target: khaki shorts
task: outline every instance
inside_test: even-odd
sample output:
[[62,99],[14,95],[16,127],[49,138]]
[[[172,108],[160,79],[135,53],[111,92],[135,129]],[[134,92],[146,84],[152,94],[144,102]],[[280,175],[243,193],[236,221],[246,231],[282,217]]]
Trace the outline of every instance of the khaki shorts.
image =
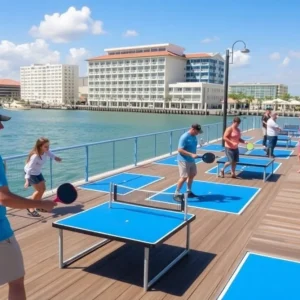
[[178,161],[179,170],[179,174],[181,178],[186,178],[191,176],[195,176],[197,173],[197,168],[195,163],[193,162]]
[[0,285],[2,285],[18,279],[24,277],[25,273],[23,259],[21,251],[18,243],[14,236],[6,240],[0,242]]

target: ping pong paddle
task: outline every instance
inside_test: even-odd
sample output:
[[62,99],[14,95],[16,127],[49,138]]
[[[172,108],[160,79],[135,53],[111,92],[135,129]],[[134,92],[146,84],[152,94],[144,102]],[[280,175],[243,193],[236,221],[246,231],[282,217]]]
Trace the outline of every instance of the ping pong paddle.
[[57,190],[57,195],[55,200],[53,201],[56,202],[60,202],[66,204],[70,204],[74,202],[77,198],[78,194],[75,188],[72,184],[68,183],[63,183],[65,184],[60,185]]
[[208,152],[202,155],[203,156],[198,156],[198,158],[201,158],[203,162],[208,163],[212,163],[216,160],[215,159],[219,157],[220,156],[216,156],[214,153]]

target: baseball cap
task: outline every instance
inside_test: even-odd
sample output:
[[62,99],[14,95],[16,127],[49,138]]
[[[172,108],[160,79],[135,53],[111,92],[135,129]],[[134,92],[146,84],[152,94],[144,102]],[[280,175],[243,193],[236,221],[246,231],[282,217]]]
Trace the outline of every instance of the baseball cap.
[[197,124],[192,124],[192,126],[191,127],[196,130],[200,132],[198,133],[203,133],[202,128],[201,130],[201,125]]
[[3,121],[8,121],[12,118],[7,116],[1,115],[0,115],[0,122]]

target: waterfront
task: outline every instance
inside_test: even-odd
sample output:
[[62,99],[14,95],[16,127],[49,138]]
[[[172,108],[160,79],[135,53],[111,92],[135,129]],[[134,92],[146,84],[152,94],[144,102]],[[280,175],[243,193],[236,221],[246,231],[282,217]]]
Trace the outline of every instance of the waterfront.
[[[65,148],[55,153],[64,160],[60,164],[55,162],[46,164],[43,171],[47,184],[47,189],[51,189],[66,181],[72,182],[115,169],[123,167],[176,150],[179,136],[183,133],[183,129],[171,133],[163,131],[189,127],[191,123],[197,122],[203,125],[221,121],[221,117],[168,115],[161,115],[130,113],[104,112],[69,111],[62,110],[58,111],[53,110],[9,111],[2,110],[0,113],[11,116],[11,121],[4,123],[5,130],[1,132],[1,154],[3,158],[19,155],[22,156],[6,161],[7,172],[10,188],[15,192],[24,196],[29,196],[32,192],[31,188],[24,190],[24,176],[23,169],[26,157],[38,137],[45,136],[51,140],[51,150]],[[221,122],[219,125],[205,131],[203,137],[207,141],[217,138],[221,131]],[[149,136],[141,137],[137,139],[128,137],[157,132]],[[98,142],[99,144],[85,146],[84,144]],[[108,140],[116,140],[114,142],[100,143]],[[74,148],[75,145],[83,145],[80,147]],[[119,138],[127,138],[122,140],[117,140]]]
[[27,153],[31,148],[38,137],[45,136],[51,140],[51,147],[55,148],[66,147],[75,145],[119,138],[179,128],[188,127],[192,123],[197,122],[201,124],[206,124],[220,122],[223,118],[216,116],[204,116],[148,114],[137,113],[109,112],[79,111],[53,110],[34,110],[28,111],[14,111],[0,110],[0,114],[8,115],[12,117],[11,121],[4,123],[6,129],[1,132],[1,137],[0,152],[2,156],[8,156]]

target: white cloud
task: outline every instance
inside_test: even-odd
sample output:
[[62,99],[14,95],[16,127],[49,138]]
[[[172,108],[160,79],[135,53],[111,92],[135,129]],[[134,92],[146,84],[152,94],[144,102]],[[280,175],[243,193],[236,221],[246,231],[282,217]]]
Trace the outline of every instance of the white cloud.
[[73,48],[69,49],[69,54],[66,58],[66,62],[67,64],[71,64],[78,65],[79,67],[79,74],[85,76],[87,75],[87,64],[86,59],[90,56],[91,56],[90,52],[86,49],[82,47],[83,48]]
[[88,50],[84,48],[71,48],[69,51],[70,54],[68,55],[66,60],[68,64],[79,64],[83,62],[87,63],[85,61],[85,60],[90,54]]
[[270,54],[269,58],[272,60],[279,60],[280,58],[280,53],[279,52],[275,52],[271,54]]
[[126,37],[131,37],[138,36],[139,35],[137,31],[133,30],[127,30],[124,34],[123,36]]
[[29,65],[35,63],[58,63],[60,60],[60,52],[56,51],[50,49],[48,44],[42,39],[38,39],[31,43],[16,44],[7,40],[0,41],[0,77],[5,77],[15,79],[19,79],[19,74],[20,66]]
[[66,12],[61,14],[57,13],[50,15],[45,15],[44,20],[40,22],[39,26],[32,26],[29,32],[32,36],[38,38],[42,38],[46,40],[50,40],[56,43],[66,43],[73,40],[77,39],[84,35],[89,33],[97,35],[105,33],[103,29],[103,23],[98,20],[93,20],[90,15],[91,15],[91,11],[88,7],[84,6],[81,10],[78,10],[74,7],[70,7]]
[[[232,60],[232,52],[230,52],[230,56],[229,60],[230,64],[230,67],[235,68],[241,68],[246,66],[250,64],[251,55],[243,53],[239,50],[233,52],[233,64],[231,64]],[[223,55],[224,60],[225,59],[225,55]]]
[[281,65],[284,66],[288,66],[290,62],[291,61],[289,57],[285,57]]
[[289,56],[291,57],[300,59],[300,50],[299,52],[291,50],[290,52],[289,50]]
[[206,43],[204,44],[210,43],[221,40],[218,38],[220,37],[215,36],[211,38],[206,38],[201,41],[201,43]]

